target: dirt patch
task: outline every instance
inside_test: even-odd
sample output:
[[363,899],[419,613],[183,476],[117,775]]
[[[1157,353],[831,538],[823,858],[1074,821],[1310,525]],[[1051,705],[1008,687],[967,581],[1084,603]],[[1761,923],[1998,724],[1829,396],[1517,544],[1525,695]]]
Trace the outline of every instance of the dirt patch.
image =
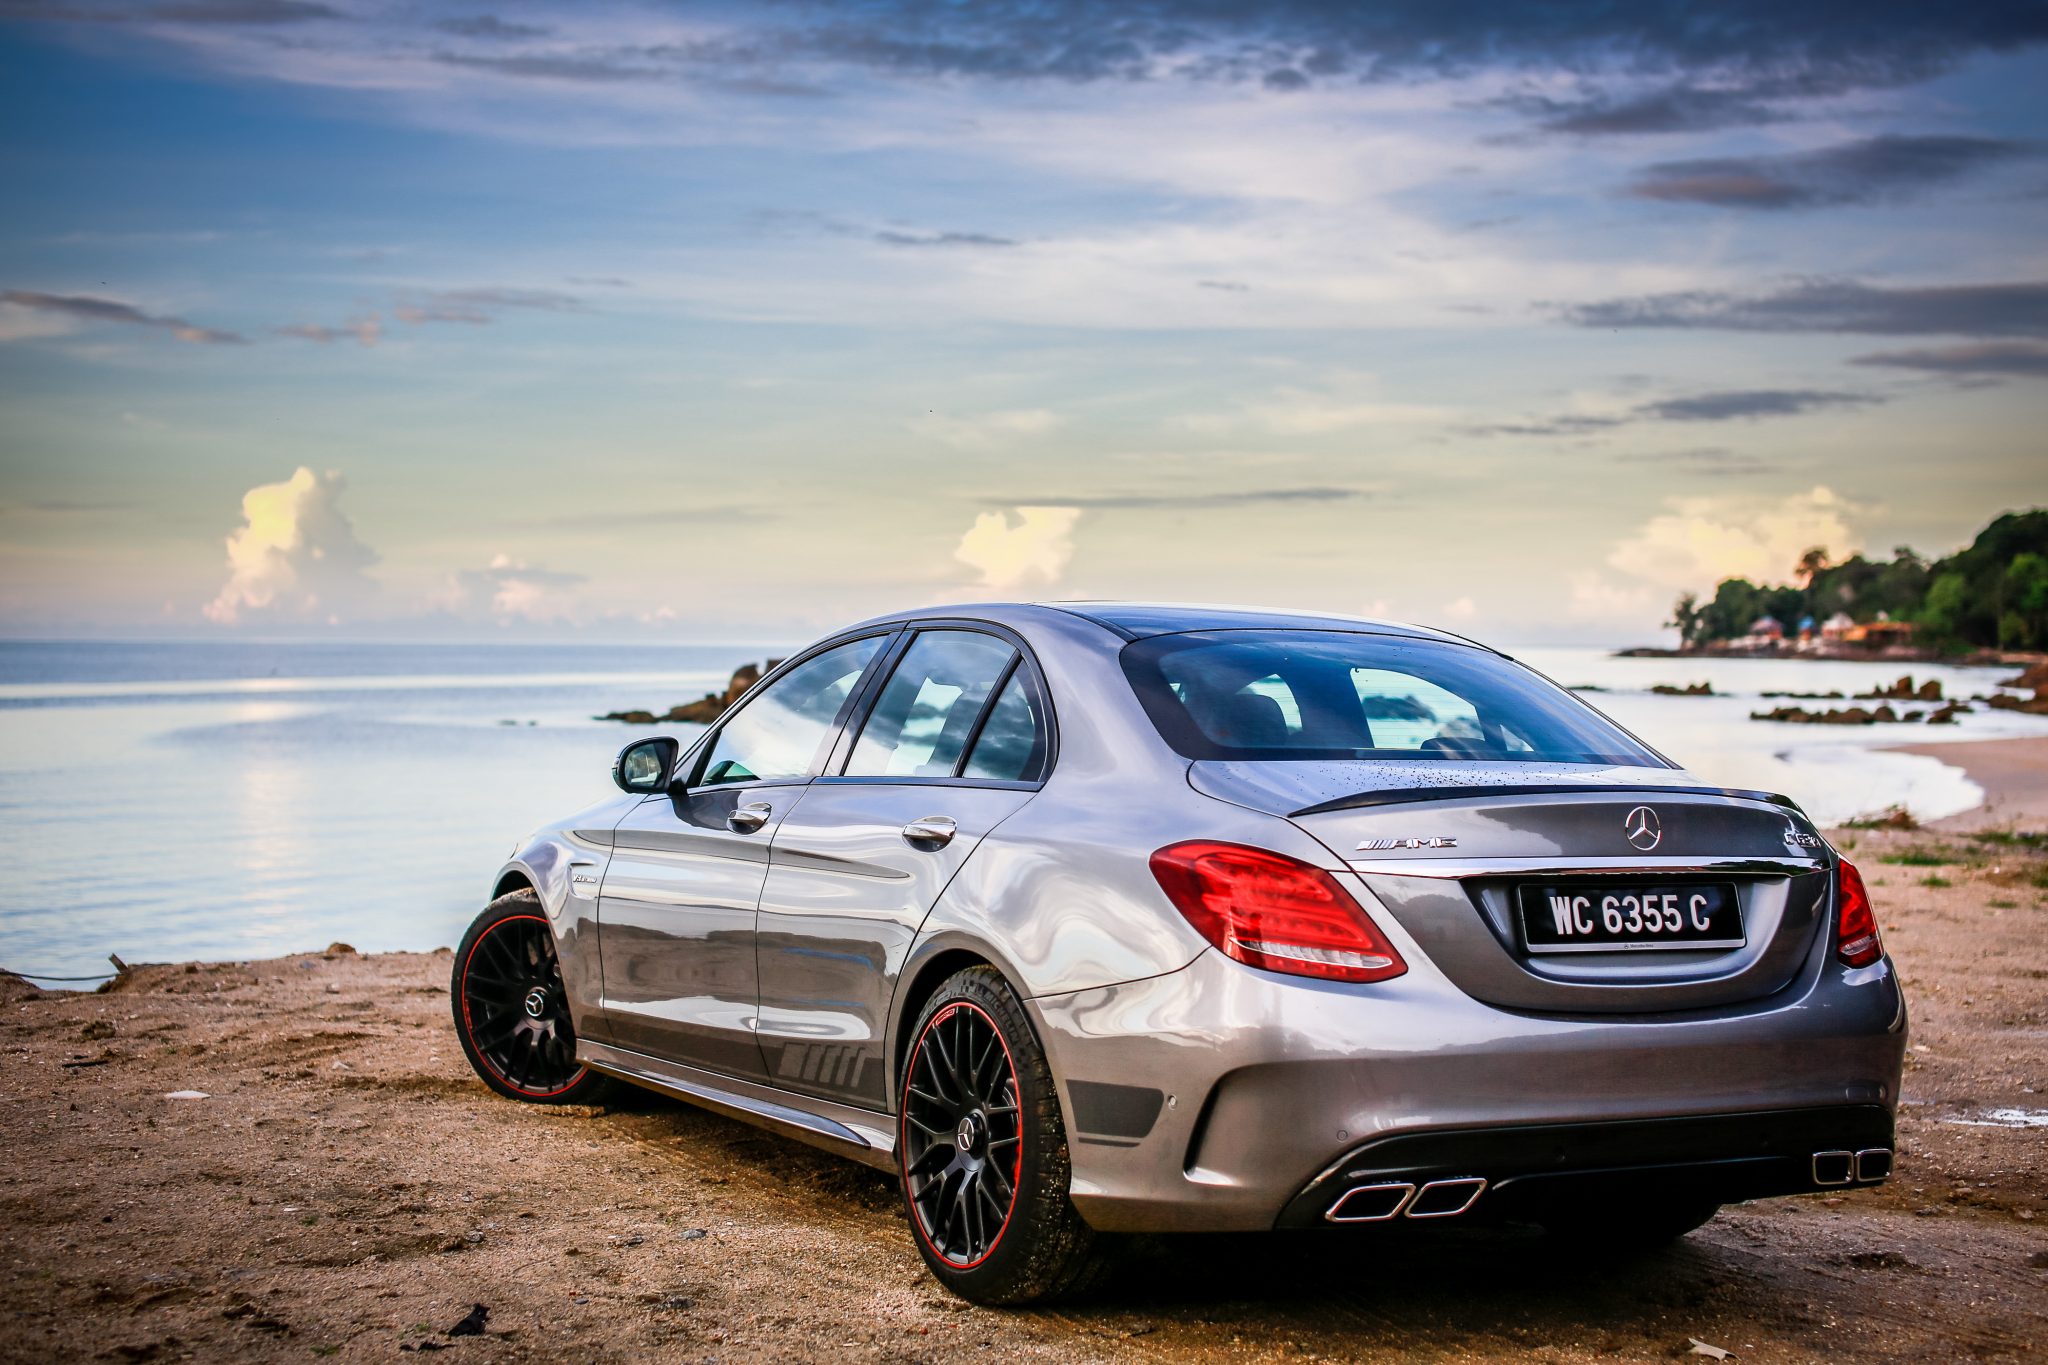
[[[142,967],[107,995],[50,994],[0,979],[0,1132],[10,1156],[0,1180],[9,1321],[0,1360],[395,1360],[441,1346],[450,1361],[945,1360],[977,1355],[1058,1361],[1414,1358],[1569,1362],[1682,1357],[1694,1338],[1761,1360],[2019,1358],[2048,1338],[2048,1138],[2024,1117],[2048,1110],[2048,859],[2035,844],[1958,832],[1856,831],[1838,837],[1866,874],[1915,1011],[1897,1179],[1884,1190],[1734,1208],[1672,1250],[1611,1265],[1563,1261],[1528,1235],[1447,1229],[1406,1236],[1203,1237],[1142,1242],[1094,1298],[1050,1310],[987,1312],[953,1301],[922,1273],[886,1177],[719,1117],[637,1093],[601,1110],[554,1113],[499,1101],[470,1077],[446,1018],[446,955],[317,955],[226,967]],[[482,1303],[479,1334],[448,1337]]]

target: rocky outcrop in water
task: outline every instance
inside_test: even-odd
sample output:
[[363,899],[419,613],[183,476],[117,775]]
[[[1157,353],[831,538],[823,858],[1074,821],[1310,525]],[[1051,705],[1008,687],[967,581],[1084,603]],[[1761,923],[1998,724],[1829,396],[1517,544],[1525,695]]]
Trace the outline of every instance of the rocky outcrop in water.
[[1857,700],[1938,702],[1943,700],[1942,687],[1938,680],[1931,679],[1916,688],[1911,675],[1903,675],[1889,686],[1856,695]]
[[762,664],[745,663],[735,671],[723,693],[708,693],[699,699],[678,704],[661,713],[645,709],[617,711],[596,718],[641,726],[663,723],[683,723],[708,724],[722,716],[764,674],[779,665],[781,659],[770,659]]

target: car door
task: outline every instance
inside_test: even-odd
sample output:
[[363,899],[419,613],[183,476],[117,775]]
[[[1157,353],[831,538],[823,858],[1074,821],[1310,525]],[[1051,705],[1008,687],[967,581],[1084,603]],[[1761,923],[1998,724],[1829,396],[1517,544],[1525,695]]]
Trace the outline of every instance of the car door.
[[759,1035],[770,1080],[783,1088],[874,1109],[886,1109],[886,1026],[894,987],[909,949],[932,904],[984,836],[1033,797],[1049,767],[1052,737],[1040,676],[1013,641],[990,632],[953,627],[921,630],[909,638],[856,733],[850,725],[841,770],[814,781],[778,829],[761,901],[756,953],[761,993]]
[[887,633],[840,642],[795,663],[752,695],[678,765],[686,785],[635,806],[618,825],[600,896],[599,925],[606,1021],[618,1046],[733,1075],[759,1077],[764,1068],[754,1029],[758,1001],[754,927],[772,839],[838,736],[866,672],[884,651]]

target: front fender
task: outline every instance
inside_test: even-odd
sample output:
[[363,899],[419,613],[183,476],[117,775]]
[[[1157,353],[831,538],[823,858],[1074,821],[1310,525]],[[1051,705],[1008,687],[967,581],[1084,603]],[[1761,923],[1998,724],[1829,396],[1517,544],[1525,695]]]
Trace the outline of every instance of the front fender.
[[535,892],[553,935],[572,1021],[579,1037],[607,1040],[602,1007],[603,978],[598,915],[602,881],[609,862],[618,812],[607,812],[609,817],[601,827],[589,823],[547,828],[536,834],[501,867],[493,884],[493,898],[525,885]]

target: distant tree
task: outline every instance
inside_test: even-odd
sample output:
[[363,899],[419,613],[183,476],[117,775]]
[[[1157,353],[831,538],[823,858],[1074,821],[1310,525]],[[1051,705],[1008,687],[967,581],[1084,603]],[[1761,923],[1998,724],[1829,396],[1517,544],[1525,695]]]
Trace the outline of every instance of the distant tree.
[[1810,587],[1816,576],[1831,565],[1829,553],[1825,547],[1818,546],[1807,549],[1801,556],[1795,569],[1795,577],[1802,587]]
[[1862,623],[1885,617],[1916,622],[1929,642],[1948,647],[2048,648],[2048,508],[2003,514],[1986,526],[1966,549],[1932,564],[1905,545],[1896,547],[1889,562],[1870,560],[1858,554],[1834,563],[1822,546],[1801,554],[1790,585],[1759,585],[1742,578],[1723,579],[1704,603],[1690,593],[1678,599],[1671,622],[1689,647],[1740,637],[1762,616],[1773,617],[1790,632],[1805,615],[1821,621],[1839,611]]
[[2007,648],[2038,649],[2048,646],[2048,556],[2030,551],[2016,555],[2005,570],[2000,592],[1999,645]]
[[1959,572],[1946,572],[1935,578],[1917,615],[1920,624],[1939,636],[1956,637],[1965,630],[1970,612],[1970,586],[1967,578]]
[[1702,615],[1696,594],[1688,592],[1681,595],[1674,604],[1671,619],[1664,623],[1669,628],[1674,628],[1679,631],[1682,645],[1690,647],[1700,642],[1700,633],[1702,626]]

